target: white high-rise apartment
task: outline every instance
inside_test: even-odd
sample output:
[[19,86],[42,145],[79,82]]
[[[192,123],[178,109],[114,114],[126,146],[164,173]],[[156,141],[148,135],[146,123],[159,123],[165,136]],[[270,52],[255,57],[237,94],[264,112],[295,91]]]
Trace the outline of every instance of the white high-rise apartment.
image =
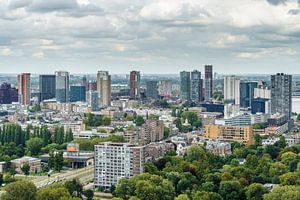
[[224,101],[228,101],[231,103],[235,103],[233,104],[239,105],[240,103],[240,78],[235,76],[225,76],[224,79]]
[[110,106],[111,102],[111,77],[108,72],[109,71],[98,71],[97,76],[97,89],[99,97],[99,103],[100,107],[106,107]]

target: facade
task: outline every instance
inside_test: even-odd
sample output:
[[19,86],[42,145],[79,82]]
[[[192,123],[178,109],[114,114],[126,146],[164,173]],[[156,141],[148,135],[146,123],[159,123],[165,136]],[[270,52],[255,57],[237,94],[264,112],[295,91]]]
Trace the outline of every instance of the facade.
[[98,71],[97,76],[97,89],[99,97],[99,103],[100,107],[106,107],[110,106],[111,102],[111,75],[109,75],[108,71]]
[[210,140],[208,141],[206,141],[206,145],[205,147],[207,151],[215,155],[222,156],[231,155],[231,144],[228,142],[223,142],[216,140],[217,141]]
[[28,163],[30,167],[30,172],[40,172],[41,170],[41,161],[40,159],[26,156],[24,156],[24,157],[12,160],[11,162],[16,168],[16,172],[18,173],[22,173],[22,171],[21,169],[25,163]]
[[150,99],[157,99],[158,97],[158,81],[149,81],[147,82],[146,83],[146,97]]
[[288,75],[281,73],[277,73],[279,74],[273,75],[271,77],[271,112],[274,114],[278,113],[283,114],[291,118],[292,110],[292,75]]
[[212,125],[206,125],[205,128],[205,138],[210,139],[218,140],[222,141],[226,141],[230,142],[235,141],[246,144],[253,144],[254,140],[253,139],[253,130],[251,126],[240,127],[236,126],[230,126]]
[[21,103],[23,105],[29,105],[30,103],[31,94],[30,93],[30,75],[32,74],[28,73],[23,73],[18,75],[18,91],[19,103]]
[[260,113],[267,113],[268,100],[269,102],[270,100],[262,98],[255,98],[255,100],[254,98],[252,102],[251,113],[254,114],[255,114],[259,112]]
[[105,143],[101,143],[95,146],[95,162],[94,183],[96,187],[100,187],[106,189],[110,188],[111,186],[116,185],[118,181],[122,178],[129,178],[133,176],[144,172],[144,162],[145,164],[144,157],[145,159],[144,152],[144,146],[137,146],[126,143],[117,143],[107,142]]
[[146,120],[146,122],[142,125],[140,139],[140,143],[141,145],[145,145],[150,143],[153,142],[157,142],[163,140],[164,134],[164,125],[163,121],[157,120],[152,120],[148,119],[150,120]]
[[56,94],[56,79],[55,75],[40,75],[39,78],[39,87],[40,97],[39,101],[42,101],[55,98]]
[[159,81],[159,86],[158,88],[159,92],[159,96],[166,97],[171,97],[172,95],[172,82],[168,80],[161,80],[163,81]]
[[258,83],[256,82],[242,82],[240,85],[240,103],[241,107],[245,108],[252,107],[252,102],[254,98],[254,89],[258,87]]
[[224,100],[230,103],[235,103],[233,104],[239,105],[240,103],[240,78],[235,76],[225,76],[224,79]]
[[191,72],[191,100],[196,102],[200,102],[203,101],[203,79],[201,77],[201,72],[196,70],[195,70]]
[[70,102],[75,102],[80,101],[85,102],[86,100],[86,86],[81,86],[81,85],[79,86],[70,86]]
[[212,99],[213,95],[213,66],[211,65],[205,65],[205,69],[204,84],[204,92],[205,90],[204,95],[205,101],[210,101]]
[[98,111],[99,109],[99,97],[98,92],[94,91],[89,91],[87,97],[87,101],[89,106],[91,107],[92,111]]
[[11,104],[13,102],[18,102],[18,90],[15,88],[11,87],[11,84],[7,83],[5,83],[5,82],[1,84],[0,89],[0,104]]
[[185,71],[181,71],[183,72],[180,72],[180,90],[181,94],[180,96],[181,100],[185,100],[189,101],[191,98],[191,77],[190,72]]
[[69,72],[63,71],[57,71],[55,72],[56,78],[56,98],[57,102],[64,103],[69,102]]
[[139,99],[140,97],[140,72],[138,71],[131,71],[130,74],[130,97],[133,99]]
[[271,90],[267,88],[254,88],[254,98],[270,99],[271,99]]

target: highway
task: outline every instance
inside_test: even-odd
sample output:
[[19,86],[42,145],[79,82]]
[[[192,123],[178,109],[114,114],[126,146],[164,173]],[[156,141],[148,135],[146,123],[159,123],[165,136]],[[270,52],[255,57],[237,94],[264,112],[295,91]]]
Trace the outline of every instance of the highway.
[[74,170],[70,170],[62,173],[56,174],[55,175],[48,178],[48,177],[41,179],[32,180],[32,181],[36,186],[37,188],[41,188],[52,184],[58,182],[66,181],[67,180],[71,180],[75,178],[76,178],[82,183],[86,183],[92,180],[93,180],[94,174],[94,166],[90,166],[83,168]]

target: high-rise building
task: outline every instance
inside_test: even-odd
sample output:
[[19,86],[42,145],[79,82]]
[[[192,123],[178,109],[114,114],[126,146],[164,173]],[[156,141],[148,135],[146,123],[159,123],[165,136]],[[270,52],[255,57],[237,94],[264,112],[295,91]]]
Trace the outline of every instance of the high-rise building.
[[99,97],[99,103],[100,107],[106,107],[110,106],[111,102],[111,75],[109,75],[108,71],[98,71],[97,76],[97,89]]
[[205,69],[204,84],[205,91],[204,94],[205,101],[210,101],[212,99],[213,95],[213,66],[211,65],[205,65]]
[[82,77],[81,84],[83,87],[84,85],[87,92],[89,89],[89,83],[88,85],[89,81],[88,83],[87,78],[85,75]]
[[28,73],[23,73],[18,75],[18,90],[19,102],[23,105],[29,105],[30,103],[31,94],[30,93],[30,79],[31,81],[30,76],[32,74]]
[[172,95],[172,82],[168,80],[162,80],[160,81],[159,82],[159,89],[158,87],[159,92],[159,96],[164,97],[171,97]]
[[252,107],[252,103],[254,98],[254,91],[256,87],[257,89],[258,83],[259,82],[241,82],[240,85],[240,106],[244,108]]
[[201,79],[201,72],[197,70],[195,70],[191,72],[191,100],[196,102],[200,102],[203,101],[203,79]]
[[18,102],[18,90],[15,88],[10,86],[12,85],[8,83],[6,83],[5,82],[1,84],[0,89],[0,104],[11,104],[13,102]]
[[286,115],[289,119],[291,117],[292,109],[292,75],[282,74],[284,73],[279,73],[271,76],[271,112],[274,114],[278,113]]
[[224,101],[226,101],[229,103],[234,103],[235,105],[239,105],[240,103],[240,78],[235,76],[225,76],[224,79]]
[[98,111],[99,109],[99,96],[97,91],[92,91],[90,90],[87,95],[87,101],[89,106],[91,107],[92,111]]
[[164,134],[163,136],[164,130],[164,125],[163,121],[158,120],[154,120],[148,119],[142,126],[141,130],[140,143],[141,145],[145,145],[150,143],[153,142],[157,142],[163,140]]
[[64,103],[69,101],[69,72],[63,71],[57,71],[56,73],[55,71],[56,79],[56,98],[57,102],[59,102]]
[[75,102],[80,101],[85,102],[86,100],[86,86],[81,85],[77,86],[76,85],[74,86],[70,86],[70,102]]
[[88,87],[87,91],[97,91],[97,82],[95,81],[89,81],[88,83]]
[[55,98],[56,94],[56,79],[55,75],[40,75],[39,78],[39,86],[40,98],[39,100],[41,101],[49,99]]
[[131,144],[125,143],[119,143],[105,142],[94,146],[95,152],[95,162],[94,183],[96,187],[100,187],[106,189],[111,188],[111,186],[116,185],[121,178],[129,178],[133,176],[144,172],[145,154],[145,146],[136,146]]
[[147,81],[146,84],[146,97],[150,99],[157,99],[158,97],[158,81]]
[[131,71],[130,74],[130,97],[134,99],[139,99],[140,97],[140,72],[138,71]]
[[180,96],[181,100],[185,100],[189,101],[191,98],[191,75],[190,75],[191,73],[186,71],[182,71],[181,73],[180,71],[180,91],[181,95]]

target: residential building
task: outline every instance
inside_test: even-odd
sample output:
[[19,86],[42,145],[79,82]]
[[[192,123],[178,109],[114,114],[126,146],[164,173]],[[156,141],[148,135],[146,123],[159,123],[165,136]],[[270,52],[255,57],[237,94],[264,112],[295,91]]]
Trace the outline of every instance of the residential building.
[[99,103],[100,107],[106,107],[110,106],[111,102],[111,75],[109,75],[108,71],[98,71],[97,76],[97,89],[99,97]]
[[140,139],[140,143],[141,145],[145,145],[150,143],[153,142],[157,142],[163,140],[164,136],[164,125],[163,121],[159,120],[157,120],[147,119],[143,125],[142,124]]
[[157,99],[158,97],[158,81],[147,81],[146,84],[146,97],[150,99]]
[[29,73],[23,73],[18,75],[18,91],[19,103],[21,103],[23,105],[29,105],[30,103],[31,93],[30,95],[31,81],[30,76],[32,75]]
[[30,167],[30,172],[32,172],[36,173],[41,171],[41,161],[40,159],[26,156],[24,156],[24,157],[12,160],[11,159],[11,163],[16,167],[16,172],[18,173],[22,173],[22,169],[21,169],[25,163],[28,163]]
[[203,101],[204,96],[203,93],[203,79],[201,77],[201,72],[197,70],[195,70],[191,72],[191,100],[197,102],[199,102]]
[[161,80],[163,81],[159,81],[159,85],[158,89],[159,91],[159,96],[164,97],[171,97],[172,95],[172,82],[168,80]]
[[70,102],[75,102],[80,101],[85,102],[86,100],[86,86],[79,85],[77,86],[70,86]]
[[69,102],[69,72],[65,71],[57,71],[55,72],[56,78],[56,98],[57,102],[64,103]]
[[292,113],[292,75],[282,74],[284,73],[279,73],[271,76],[271,111],[273,114],[280,113],[286,115],[290,120]]
[[216,140],[207,140],[206,143],[205,147],[207,151],[215,155],[222,156],[231,155],[232,151],[231,150],[231,144],[228,142],[223,142]]
[[55,98],[56,96],[56,79],[55,75],[40,75],[39,78],[39,87],[40,97],[39,101],[42,101]]
[[205,128],[205,138],[210,139],[218,140],[222,141],[226,141],[230,142],[235,141],[246,144],[253,144],[254,140],[253,139],[253,130],[251,126],[240,127],[238,126],[231,126],[213,125],[206,125]]
[[89,106],[91,107],[92,111],[98,111],[99,109],[99,97],[98,92],[94,91],[89,91],[87,97],[87,101]]
[[239,105],[240,103],[240,78],[235,76],[225,76],[224,79],[224,101],[228,103],[232,103],[236,105]]
[[130,97],[133,99],[139,99],[140,97],[140,72],[138,71],[131,71],[130,74]]
[[181,71],[183,72],[180,72],[180,90],[181,94],[180,96],[181,100],[184,100],[189,101],[191,97],[191,77],[190,72],[185,71]]
[[213,96],[214,89],[213,88],[213,66],[211,65],[205,65],[205,69],[204,82],[204,92],[205,90],[204,95],[205,101],[211,101],[211,100]]

